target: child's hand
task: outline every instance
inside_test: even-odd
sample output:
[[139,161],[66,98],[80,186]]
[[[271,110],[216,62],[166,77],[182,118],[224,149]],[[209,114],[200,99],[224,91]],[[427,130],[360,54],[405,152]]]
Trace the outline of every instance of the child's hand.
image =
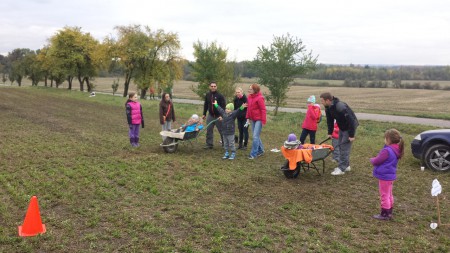
[[249,125],[249,121],[247,121],[244,126],[246,129]]
[[241,105],[245,108],[249,106],[247,105],[249,104],[245,103]]
[[214,100],[213,104],[216,105],[217,104],[217,100]]

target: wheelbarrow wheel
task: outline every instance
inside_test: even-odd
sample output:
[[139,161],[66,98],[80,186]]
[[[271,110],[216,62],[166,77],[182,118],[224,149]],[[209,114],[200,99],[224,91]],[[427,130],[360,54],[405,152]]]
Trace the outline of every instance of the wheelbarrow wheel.
[[[174,138],[168,137],[166,137],[163,142],[163,145],[167,145],[169,146],[163,146],[164,151],[167,153],[173,153],[177,150],[178,144],[179,143],[175,143],[174,145],[173,143],[175,142]],[[171,145],[170,144],[173,144]]]
[[290,170],[289,167],[289,162],[287,159],[285,163],[282,167],[283,172],[286,178],[297,178],[300,172],[300,169],[298,165],[295,170]]

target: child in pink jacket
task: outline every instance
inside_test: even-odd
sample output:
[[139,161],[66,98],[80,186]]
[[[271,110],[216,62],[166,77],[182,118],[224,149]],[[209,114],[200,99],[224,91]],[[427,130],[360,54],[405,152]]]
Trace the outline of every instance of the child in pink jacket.
[[310,142],[311,144],[315,144],[315,137],[318,123],[319,115],[318,111],[320,111],[320,105],[316,104],[315,103],[315,97],[316,96],[312,95],[307,99],[307,110],[305,118],[302,125],[302,132],[300,136],[300,140],[301,144],[304,144],[307,136],[309,135],[310,137]]

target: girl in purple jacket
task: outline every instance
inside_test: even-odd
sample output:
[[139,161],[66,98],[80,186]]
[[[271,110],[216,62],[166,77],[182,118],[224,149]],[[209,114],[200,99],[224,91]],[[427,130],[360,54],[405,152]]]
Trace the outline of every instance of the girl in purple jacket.
[[144,121],[142,111],[142,107],[138,100],[137,94],[134,92],[130,92],[128,96],[128,99],[125,105],[126,107],[126,112],[127,120],[129,127],[129,134],[130,142],[133,147],[138,147],[139,145],[139,132],[140,126],[142,123],[142,128],[144,128]]
[[394,129],[390,129],[385,132],[385,146],[381,150],[376,157],[370,158],[370,161],[374,167],[373,172],[373,176],[379,180],[379,191],[381,203],[381,213],[373,216],[373,218],[380,220],[388,220],[392,219],[394,199],[393,194],[393,183],[396,179],[397,166],[399,159],[403,156],[404,148],[404,142],[398,130]]

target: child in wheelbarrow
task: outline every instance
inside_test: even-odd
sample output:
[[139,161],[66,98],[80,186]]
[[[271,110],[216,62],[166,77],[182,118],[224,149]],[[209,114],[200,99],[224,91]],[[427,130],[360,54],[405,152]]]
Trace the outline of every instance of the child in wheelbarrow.
[[203,127],[200,117],[196,114],[193,114],[185,124],[181,126],[177,132],[189,132],[198,131],[204,128]]
[[222,117],[222,134],[223,136],[225,153],[222,159],[234,160],[236,156],[235,139],[234,141],[235,131],[235,120],[238,115],[239,110],[243,110],[247,104],[243,104],[239,109],[234,110],[234,104],[232,103],[227,104],[225,111],[218,105],[217,101],[214,101],[214,105],[218,110]]

